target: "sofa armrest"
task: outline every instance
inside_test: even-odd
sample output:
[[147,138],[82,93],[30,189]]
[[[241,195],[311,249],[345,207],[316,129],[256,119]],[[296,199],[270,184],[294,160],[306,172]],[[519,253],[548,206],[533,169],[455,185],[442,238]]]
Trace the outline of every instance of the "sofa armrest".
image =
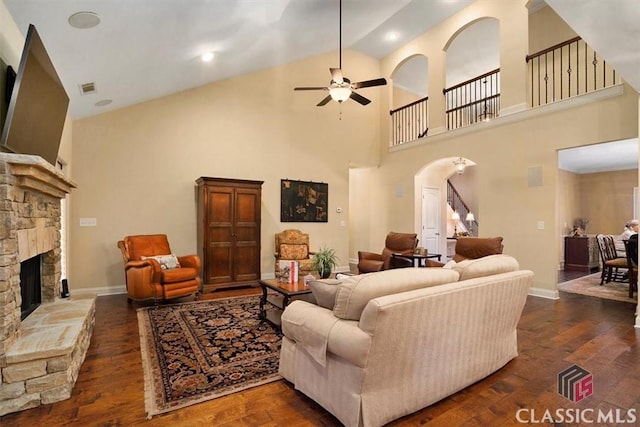
[[326,361],[326,353],[330,330],[338,320],[331,311],[304,301],[296,300],[287,306],[281,316],[281,325],[283,334],[306,350],[313,359],[321,365],[325,367]]
[[358,328],[358,322],[342,320],[334,316],[332,311],[301,300],[297,300],[288,305],[284,311],[281,318],[283,334],[305,350],[320,365],[325,366],[327,351],[344,358],[359,366],[364,366],[370,343],[371,337],[363,331]]

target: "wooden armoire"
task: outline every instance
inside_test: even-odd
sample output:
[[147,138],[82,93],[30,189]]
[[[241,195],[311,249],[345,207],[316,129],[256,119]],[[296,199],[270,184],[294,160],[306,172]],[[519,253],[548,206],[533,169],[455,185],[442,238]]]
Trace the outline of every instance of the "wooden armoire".
[[202,272],[203,292],[211,292],[221,288],[255,285],[260,278],[261,242],[261,188],[263,181],[201,177],[196,180],[198,187],[198,226],[197,233],[199,254],[203,264]]

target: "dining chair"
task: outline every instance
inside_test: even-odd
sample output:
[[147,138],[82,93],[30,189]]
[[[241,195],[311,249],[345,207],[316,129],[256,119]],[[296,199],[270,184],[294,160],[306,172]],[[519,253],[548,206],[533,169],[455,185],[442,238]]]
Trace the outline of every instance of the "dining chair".
[[631,236],[629,240],[623,240],[624,246],[625,246],[626,258],[628,269],[629,291],[629,298],[633,298],[633,293],[638,291],[637,283],[638,275],[638,235],[636,234]]
[[601,286],[612,281],[617,282],[623,282],[627,281],[628,265],[626,258],[618,257],[615,245],[615,241],[612,235],[598,234],[596,237],[601,258],[602,263]]

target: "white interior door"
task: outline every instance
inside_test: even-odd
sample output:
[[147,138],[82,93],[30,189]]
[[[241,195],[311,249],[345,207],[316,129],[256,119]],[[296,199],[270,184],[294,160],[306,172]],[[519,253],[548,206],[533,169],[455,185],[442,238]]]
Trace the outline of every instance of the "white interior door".
[[425,247],[429,253],[440,253],[440,234],[439,230],[440,208],[440,189],[434,188],[422,187],[422,231],[420,246]]

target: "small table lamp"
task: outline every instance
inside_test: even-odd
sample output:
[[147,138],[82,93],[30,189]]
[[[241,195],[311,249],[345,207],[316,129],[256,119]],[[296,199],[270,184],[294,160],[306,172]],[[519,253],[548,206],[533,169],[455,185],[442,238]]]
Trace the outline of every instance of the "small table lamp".
[[466,220],[468,223],[469,224],[468,229],[469,234],[472,235],[472,227],[473,223],[475,220],[474,214],[470,212],[469,212],[466,217]]
[[456,211],[454,211],[451,217],[451,218],[454,222],[454,232],[453,236],[454,238],[458,237],[457,228],[457,223],[460,219],[460,216],[458,212]]

